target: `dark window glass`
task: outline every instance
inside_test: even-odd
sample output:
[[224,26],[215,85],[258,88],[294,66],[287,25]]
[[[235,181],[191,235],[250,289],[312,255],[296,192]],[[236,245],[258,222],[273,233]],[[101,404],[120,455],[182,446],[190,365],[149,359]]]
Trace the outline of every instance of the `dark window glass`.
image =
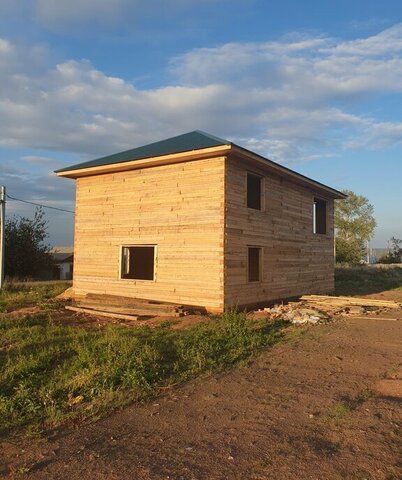
[[247,173],[247,207],[259,210],[261,210],[261,191],[262,177],[251,173]]
[[128,246],[122,248],[122,261],[121,263],[122,267],[121,278],[127,279],[150,280],[154,280],[154,268],[155,246]]
[[317,234],[326,234],[327,228],[327,202],[318,198],[314,198],[313,213],[313,232]]
[[261,277],[261,248],[257,247],[248,247],[248,281],[253,282],[260,281]]

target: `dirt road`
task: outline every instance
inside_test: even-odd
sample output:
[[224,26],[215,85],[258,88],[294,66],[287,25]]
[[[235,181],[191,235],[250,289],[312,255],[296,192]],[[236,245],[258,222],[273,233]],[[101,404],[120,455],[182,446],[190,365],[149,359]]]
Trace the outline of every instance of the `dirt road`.
[[198,379],[175,389],[148,405],[133,406],[95,423],[73,427],[42,439],[12,438],[0,444],[0,475],[35,479],[172,479],[176,480],[253,479],[351,479],[402,479],[400,450],[401,400],[402,313],[398,313],[399,319],[370,320],[350,319],[297,331],[289,341],[277,345],[246,366],[227,372]]

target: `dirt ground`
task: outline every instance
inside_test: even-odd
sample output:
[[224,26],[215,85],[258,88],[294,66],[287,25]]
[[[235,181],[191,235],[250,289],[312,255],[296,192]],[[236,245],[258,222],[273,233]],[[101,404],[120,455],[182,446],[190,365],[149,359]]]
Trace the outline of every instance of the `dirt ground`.
[[401,377],[402,311],[374,320],[352,318],[307,328],[296,328],[288,341],[277,345],[246,366],[223,373],[203,377],[170,391],[150,404],[132,406],[96,422],[64,428],[40,438],[17,436],[2,440],[0,447],[0,474],[5,478],[60,479],[172,479],[176,480],[209,479],[287,479],[401,479],[402,475],[400,426],[401,422]]

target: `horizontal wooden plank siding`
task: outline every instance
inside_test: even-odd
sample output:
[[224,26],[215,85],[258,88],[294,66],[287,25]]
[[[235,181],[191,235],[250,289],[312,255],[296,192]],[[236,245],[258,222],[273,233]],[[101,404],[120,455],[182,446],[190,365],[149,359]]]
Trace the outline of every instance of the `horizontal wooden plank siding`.
[[[229,156],[226,163],[225,204],[225,306],[237,305],[242,306],[310,293],[330,293],[334,287],[334,251],[333,200],[319,196],[327,201],[328,210],[327,223],[327,235],[313,234],[312,221],[312,206],[315,193],[306,187],[298,185],[286,179],[267,172],[251,163]],[[263,176],[262,210],[254,210],[246,207],[246,179],[247,171]],[[262,275],[261,282],[248,282],[247,273],[247,246],[262,247]]]
[[[216,311],[223,310],[224,214],[224,185],[225,161],[224,156],[175,164],[79,178],[77,180],[74,267],[74,290],[77,295],[92,293],[119,295],[193,305],[200,305]],[[156,281],[120,279],[120,249],[122,245],[137,245],[157,245],[156,262]]]

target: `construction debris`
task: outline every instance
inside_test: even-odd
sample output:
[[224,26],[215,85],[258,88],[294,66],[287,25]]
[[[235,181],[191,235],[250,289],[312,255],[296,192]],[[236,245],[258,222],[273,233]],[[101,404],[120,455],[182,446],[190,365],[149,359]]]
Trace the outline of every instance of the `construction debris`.
[[268,314],[269,318],[276,320],[283,319],[295,324],[315,324],[330,321],[335,315],[344,316],[356,316],[370,318],[366,316],[373,313],[378,314],[393,309],[402,309],[402,304],[392,301],[340,296],[308,295],[303,295],[298,302],[290,302],[286,304],[276,305],[271,308],[264,308],[262,311]]
[[286,320],[295,324],[305,324],[309,323],[314,324],[329,321],[331,317],[325,313],[325,312],[310,308],[304,307],[301,303],[299,304],[291,303],[293,304],[277,305],[271,308],[264,308],[264,312],[268,313],[269,317],[275,320]]

